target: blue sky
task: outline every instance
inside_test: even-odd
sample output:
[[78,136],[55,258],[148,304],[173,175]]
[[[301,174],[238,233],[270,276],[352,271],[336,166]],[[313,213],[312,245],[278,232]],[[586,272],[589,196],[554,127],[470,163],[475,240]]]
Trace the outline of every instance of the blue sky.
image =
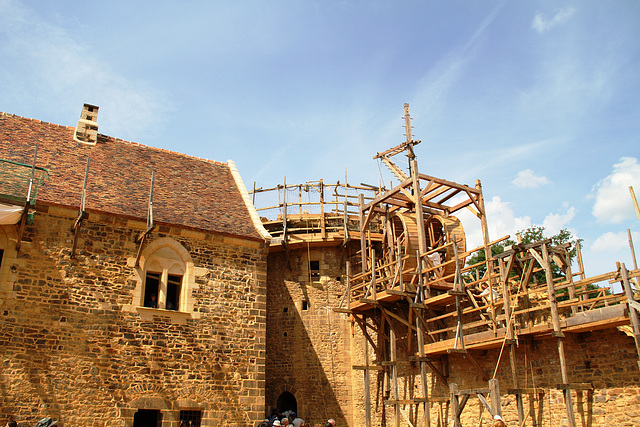
[[[492,239],[535,225],[543,225],[553,234],[564,226],[583,239],[587,275],[614,270],[616,260],[632,265],[626,230],[631,229],[640,253],[640,228],[628,189],[631,184],[640,195],[640,3],[636,1],[276,1],[113,1],[105,2],[0,0],[0,111],[74,127],[84,102],[99,105],[99,133],[204,158],[235,162],[247,186],[275,187],[286,175],[288,183],[343,180],[346,167],[350,183],[388,183],[394,177],[373,159],[374,154],[403,142],[403,103],[410,103],[415,138],[423,141],[416,149],[421,172],[469,185],[482,180]],[[464,216],[470,240],[479,243],[479,223]],[[398,165],[406,167],[404,158],[397,156]]]

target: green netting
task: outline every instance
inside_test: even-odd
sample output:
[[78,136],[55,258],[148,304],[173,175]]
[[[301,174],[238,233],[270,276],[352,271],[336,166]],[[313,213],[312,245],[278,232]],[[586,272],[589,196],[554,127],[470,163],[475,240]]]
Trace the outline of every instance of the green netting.
[[37,167],[33,168],[32,165],[24,164],[8,160],[0,159],[0,198],[21,203],[25,203],[29,192],[29,186],[31,173],[33,169],[33,182],[30,195],[30,203],[35,204],[37,196],[37,191],[48,177],[48,172],[45,168]]

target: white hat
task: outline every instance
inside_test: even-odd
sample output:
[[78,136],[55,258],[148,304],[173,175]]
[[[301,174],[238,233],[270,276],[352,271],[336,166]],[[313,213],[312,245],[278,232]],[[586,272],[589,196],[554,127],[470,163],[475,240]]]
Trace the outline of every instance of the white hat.
[[502,417],[499,415],[495,415],[494,418],[494,420],[502,420]]
[[273,426],[281,426],[281,422],[279,420],[275,420],[273,423]]

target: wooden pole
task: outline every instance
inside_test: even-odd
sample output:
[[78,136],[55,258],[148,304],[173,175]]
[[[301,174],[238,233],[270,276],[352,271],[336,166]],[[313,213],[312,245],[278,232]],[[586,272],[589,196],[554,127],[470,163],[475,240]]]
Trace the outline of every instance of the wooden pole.
[[283,192],[283,243],[286,243],[287,239],[287,200],[286,195],[287,193],[286,176],[284,177]]
[[34,176],[36,164],[38,148],[36,145],[33,161],[33,163],[30,174],[28,187],[25,204],[21,218],[16,245],[16,251],[20,250],[22,238],[26,224],[27,219],[31,205],[30,200],[33,186]]
[[[617,263],[621,273],[622,283],[629,306],[629,315],[632,328],[637,352],[640,359],[640,322],[638,314],[637,307],[630,284],[627,270],[625,264]],[[638,361],[638,366],[640,370],[640,361]]]
[[[485,274],[487,278],[489,288],[493,290],[492,275],[494,267],[493,261],[492,250],[489,244],[490,240],[489,236],[488,227],[485,211],[484,199],[483,195],[481,181],[476,179],[475,183],[475,187],[478,191],[478,204],[481,224],[486,262],[486,270]],[[490,292],[490,299],[494,333],[495,333],[497,328],[496,321],[496,316],[493,298],[493,292]]]
[[346,306],[349,310],[351,307],[351,263],[348,259],[346,262],[346,278],[347,284],[346,282],[347,294],[347,304]]
[[395,427],[400,427],[401,418],[399,402],[399,388],[397,370],[397,339],[394,327],[389,327],[390,337],[390,352],[391,372],[392,389],[394,404],[394,422]]
[[[548,251],[547,244],[543,242],[542,247],[542,253],[543,267],[545,271],[545,276],[547,284],[547,289],[551,305],[551,311],[554,330],[552,335],[557,337],[557,344],[562,380],[563,384],[567,385],[569,383],[568,372],[563,341],[563,334],[561,330],[556,297],[554,288],[549,255]],[[569,427],[576,427],[576,423],[571,393],[571,389],[567,387],[563,391],[567,417]]]
[[427,367],[425,359],[423,324],[417,316],[422,316],[422,312],[419,312],[416,317],[416,327],[418,351],[420,359],[420,369],[421,383],[422,397],[425,399],[423,403],[423,421],[422,426],[427,427],[431,427],[430,407],[428,387],[427,380],[428,380],[427,371]]
[[581,245],[579,241],[576,241],[576,249],[578,265],[580,270],[580,279],[582,280],[586,278],[584,267],[583,259],[581,249]]
[[538,261],[544,269],[548,295],[550,301],[550,305],[553,328],[554,330],[552,334],[556,337],[563,337],[561,329],[559,315],[552,274],[548,250],[546,243],[542,243],[542,260],[534,249],[531,247],[530,252]]
[[376,278],[377,280],[376,273],[376,260],[375,249],[371,248],[371,265],[372,263],[371,272],[371,285],[370,283],[371,289],[370,287],[371,294],[370,294],[372,299],[375,300],[377,299],[377,291],[376,286],[377,288]]
[[[408,155],[410,163],[411,178],[413,179],[412,187],[414,199],[419,248],[421,254],[427,252],[426,235],[424,221],[424,215],[420,187],[418,165],[413,148],[414,143],[411,128],[411,120],[409,112],[409,104],[405,103],[404,108],[405,116],[404,114]],[[423,258],[416,259],[419,275],[426,266]],[[430,286],[427,285],[426,290],[427,298],[431,297]]]
[[255,203],[256,187],[256,183],[257,182],[253,181],[253,185],[252,198],[252,202],[255,207]]
[[358,196],[359,204],[359,214],[360,226],[361,260],[361,272],[363,273],[367,270],[366,245],[366,239],[364,225],[365,216],[364,213],[364,194],[360,193]]
[[[460,419],[458,415],[459,406],[458,393],[458,387],[456,383],[451,383],[449,387],[450,389],[450,420],[454,420],[453,421],[455,427],[461,427]],[[451,425],[448,422],[447,425]]]
[[628,239],[631,252],[634,269],[638,269],[634,247],[631,231],[630,229],[627,229],[628,233]]
[[491,400],[491,407],[493,416],[498,415],[502,416],[500,397],[499,383],[497,379],[489,379],[489,385]]
[[370,383],[370,371],[369,366],[370,362],[369,357],[369,344],[365,336],[364,340],[365,350],[365,358],[364,383],[365,389],[364,388],[365,398],[365,427],[371,427],[371,406]]
[[326,239],[326,225],[325,216],[324,195],[324,186],[322,178],[320,181],[320,199],[321,221],[321,233],[322,239]]
[[640,223],[640,208],[637,200],[632,186],[629,186],[629,190],[633,201],[636,212],[639,221]]

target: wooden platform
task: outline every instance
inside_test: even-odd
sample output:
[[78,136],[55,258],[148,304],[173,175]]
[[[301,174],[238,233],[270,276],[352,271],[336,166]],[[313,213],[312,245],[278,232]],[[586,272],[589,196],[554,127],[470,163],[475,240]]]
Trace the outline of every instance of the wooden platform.
[[[627,307],[623,303],[586,312],[581,312],[574,316],[561,320],[562,333],[576,333],[609,328],[625,325],[629,325],[629,320]],[[501,328],[495,333],[491,330],[465,335],[464,341],[466,350],[481,350],[501,347],[506,333],[506,328]],[[453,338],[429,344],[424,346],[426,356],[446,354],[454,348],[455,340]],[[553,329],[550,323],[544,323],[528,328],[522,328],[515,331],[517,336],[551,336]]]

